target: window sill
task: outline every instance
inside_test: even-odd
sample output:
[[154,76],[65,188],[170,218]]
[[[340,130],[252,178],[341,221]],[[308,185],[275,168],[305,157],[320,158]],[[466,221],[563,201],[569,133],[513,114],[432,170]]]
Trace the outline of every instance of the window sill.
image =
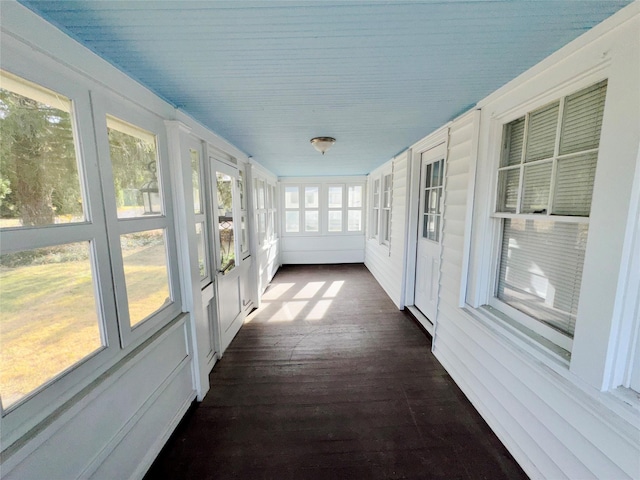
[[549,363],[562,370],[568,371],[571,356],[570,352],[556,345],[541,335],[529,329],[513,319],[496,309],[490,306],[484,306],[477,308],[466,306],[465,311],[472,316],[481,322],[506,341],[521,349],[526,351],[542,362]]

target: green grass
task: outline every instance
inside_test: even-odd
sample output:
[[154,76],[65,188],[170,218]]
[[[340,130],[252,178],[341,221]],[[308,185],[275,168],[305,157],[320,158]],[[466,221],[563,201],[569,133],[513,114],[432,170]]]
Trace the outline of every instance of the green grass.
[[[4,407],[9,406],[101,347],[103,343],[100,333],[97,308],[89,259],[79,254],[77,260],[13,267],[0,267],[0,393]],[[123,251],[130,312],[133,323],[141,320],[161,307],[169,297],[167,270],[163,243],[132,246]]]

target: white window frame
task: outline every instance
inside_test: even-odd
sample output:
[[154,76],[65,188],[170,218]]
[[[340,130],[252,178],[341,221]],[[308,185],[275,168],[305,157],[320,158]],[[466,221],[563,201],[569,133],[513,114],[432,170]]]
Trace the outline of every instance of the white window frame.
[[[622,372],[628,369],[629,358],[623,358],[630,347],[631,340],[614,338],[615,332],[625,324],[637,329],[638,318],[631,321],[623,316],[622,298],[616,289],[630,261],[629,250],[623,248],[631,234],[627,216],[632,179],[637,173],[635,153],[630,156],[630,149],[637,153],[638,134],[635,128],[620,121],[627,113],[631,116],[629,96],[630,79],[621,64],[613,68],[611,62],[596,61],[591,57],[584,63],[590,66],[577,75],[574,67],[563,71],[564,77],[552,70],[539,76],[525,88],[521,85],[489,97],[478,104],[482,111],[480,126],[480,147],[475,172],[473,211],[467,222],[471,237],[468,255],[468,273],[463,278],[462,290],[465,301],[461,305],[472,316],[497,327],[505,339],[526,350],[548,366],[564,376],[570,373],[598,390],[608,390],[621,385]],[[562,97],[570,95],[605,79],[609,79],[593,192],[589,230],[575,332],[570,357],[566,352],[511,317],[482,306],[489,305],[497,272],[501,240],[500,236],[502,217],[494,216],[497,190],[497,172],[501,160],[503,125]],[[615,175],[612,175],[612,159],[616,159]],[[599,295],[588,294],[598,290]]]
[[[323,179],[319,177],[310,177],[306,179],[281,179],[280,186],[280,200],[282,207],[283,215],[281,216],[282,236],[337,236],[364,235],[366,230],[366,220],[367,196],[366,181],[362,176],[352,181],[347,177]],[[317,210],[319,214],[319,231],[304,231],[305,210]],[[348,189],[353,186],[360,186],[362,190],[362,207],[348,207]],[[317,187],[319,194],[319,205],[318,209],[305,207],[305,191],[307,187]],[[297,187],[299,194],[299,209],[286,208],[285,193],[287,187]],[[297,211],[299,216],[300,228],[299,232],[286,232],[286,215],[287,211]],[[329,208],[328,201],[329,187],[337,187],[342,189],[342,203],[340,208]],[[361,210],[361,229],[357,231],[348,231],[348,210]],[[328,219],[329,211],[340,211],[342,222],[341,231],[329,231]]]
[[[178,272],[178,263],[167,140],[164,119],[106,89],[98,89],[83,77],[59,65],[40,61],[40,54],[8,43],[3,46],[3,71],[70,98],[79,176],[84,202],[85,221],[71,224],[56,224],[44,227],[11,228],[2,231],[1,253],[9,253],[71,243],[89,242],[90,248],[96,306],[103,347],[71,366],[1,412],[2,445],[11,445],[84,388],[179,315],[182,309],[182,302]],[[163,214],[146,218],[118,219],[110,160],[107,130],[107,114],[153,133],[156,139],[160,183],[162,190]],[[162,228],[165,232],[169,286],[173,302],[140,322],[132,329],[129,324],[119,235]]]
[[[203,229],[202,235],[205,243],[204,248],[204,259],[206,271],[204,277],[199,275],[201,289],[212,283],[213,279],[212,268],[212,264],[213,252],[211,246],[213,245],[210,234],[210,214],[211,208],[208,200],[210,197],[209,192],[210,186],[207,180],[209,177],[208,162],[204,161],[206,157],[204,143],[199,139],[194,137],[190,137],[188,147],[189,153],[193,150],[198,152],[199,156],[200,211],[196,213],[194,205],[194,229],[196,224],[201,224]],[[192,173],[192,168],[188,170]],[[196,258],[198,256],[196,251]]]
[[[490,290],[492,294],[488,299],[487,304],[511,318],[526,328],[545,338],[563,350],[558,352],[564,358],[568,358],[568,353],[572,351],[573,337],[557,330],[507,304],[497,297],[497,290],[502,247],[501,243],[504,219],[517,219],[541,221],[550,221],[561,224],[574,223],[589,224],[589,216],[578,216],[552,215],[555,180],[558,172],[557,165],[559,159],[574,156],[578,154],[560,155],[559,150],[561,139],[564,108],[566,97],[581,90],[580,88],[559,97],[551,102],[532,108],[519,109],[514,112],[515,116],[509,120],[504,120],[502,124],[500,141],[502,147],[506,133],[506,126],[511,122],[520,118],[524,117],[524,127],[525,131],[523,143],[522,157],[519,163],[511,166],[503,166],[499,164],[495,171],[494,186],[494,207],[491,217],[498,220],[498,232],[494,235],[501,240],[494,244],[493,260],[495,272],[490,281]],[[540,109],[559,102],[554,147],[554,151],[548,159],[525,162],[524,158],[530,115]],[[548,203],[544,213],[521,213],[524,184],[523,176],[526,168],[532,166],[551,163],[550,190],[548,196]],[[517,169],[519,173],[519,179],[518,193],[515,213],[503,212],[499,210],[500,198],[499,174],[503,171]],[[579,153],[580,155],[599,150],[597,148]],[[501,147],[499,163],[504,153]]]
[[[379,240],[381,193],[381,177],[377,175],[370,177],[369,181],[371,185],[370,202],[371,207],[370,212],[370,221],[369,219],[370,230],[368,236],[371,239]],[[376,184],[377,186],[377,201],[376,198]]]
[[[393,196],[393,171],[382,173],[381,178],[381,204],[380,213],[381,217],[379,225],[380,225],[380,243],[387,246],[390,246],[391,238]],[[389,185],[388,194],[385,188],[385,182],[389,179]],[[388,198],[385,197],[386,194]]]
[[[171,176],[166,129],[163,119],[113,94],[91,93],[98,154],[103,185],[109,238],[120,328],[121,343],[123,347],[139,344],[151,334],[176,317],[182,311],[180,285],[178,269],[177,243],[173,210]],[[156,145],[158,161],[158,187],[162,192],[162,215],[124,219],[118,219],[110,157],[110,147],[107,135],[107,116],[111,116],[154,134],[156,138]],[[120,244],[120,235],[142,232],[164,228],[167,254],[166,262],[168,273],[169,290],[172,302],[144,319],[132,328],[130,324],[126,286],[123,267],[123,260]]]

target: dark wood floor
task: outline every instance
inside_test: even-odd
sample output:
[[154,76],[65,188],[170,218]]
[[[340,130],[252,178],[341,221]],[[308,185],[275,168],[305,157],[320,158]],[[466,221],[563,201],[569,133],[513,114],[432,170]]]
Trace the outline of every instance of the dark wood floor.
[[430,339],[407,314],[398,310],[363,265],[334,266],[288,266],[281,268],[264,296],[264,306],[252,314],[210,375],[211,390],[203,401],[187,415],[150,470],[145,479],[384,479],[407,478],[477,479],[515,479],[527,477],[430,352]]

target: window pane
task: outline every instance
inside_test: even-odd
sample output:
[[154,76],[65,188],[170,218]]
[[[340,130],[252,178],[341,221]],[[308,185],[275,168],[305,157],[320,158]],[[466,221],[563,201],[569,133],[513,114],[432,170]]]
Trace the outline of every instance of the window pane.
[[264,209],[266,206],[266,198],[265,184],[264,180],[258,180],[257,183],[258,187],[257,194],[257,208],[260,209]]
[[285,215],[285,231],[292,233],[299,232],[299,211],[287,211]]
[[285,208],[299,208],[299,187],[295,186],[285,186]]
[[573,337],[577,312],[588,229],[588,225],[537,220],[505,219],[497,296],[501,300],[524,313]]
[[553,213],[559,215],[589,216],[592,197],[593,185],[595,176],[597,157],[597,151],[589,154],[581,155],[575,157],[558,160],[556,183],[554,196]]
[[246,217],[245,215],[241,215],[241,228],[240,245],[240,249],[242,253],[246,253],[249,249],[248,247],[247,232],[247,224]]
[[197,242],[198,260],[200,280],[208,277],[205,244],[206,246],[206,241],[204,233],[204,222],[200,222],[195,225]]
[[84,242],[0,255],[0,336],[2,343],[0,350],[0,386],[3,408],[7,408],[37,388],[80,361],[103,346],[98,318],[89,242]]
[[112,166],[118,218],[127,218],[153,214],[158,215],[162,213],[162,203],[157,174],[158,164],[155,136],[151,133],[111,117],[107,117],[108,136],[110,148],[110,157]]
[[240,210],[246,210],[246,200],[245,191],[244,170],[239,168],[238,175],[238,181],[237,179],[238,187],[238,192],[240,199]]
[[348,186],[348,207],[353,208],[358,208],[362,207],[362,186],[358,185],[354,186]]
[[390,208],[391,206],[391,174],[387,175],[385,175],[384,180],[383,206],[386,208]]
[[258,228],[259,238],[262,244],[264,241],[266,233],[266,212],[262,212],[258,214]]
[[233,180],[231,176],[216,171],[218,210],[218,225],[220,250],[219,257],[219,268],[221,273],[225,274],[229,272],[234,268],[236,263],[234,222],[233,205]]
[[537,164],[530,166],[525,166],[523,183],[524,183],[523,191],[521,213],[546,213],[548,208],[551,180],[552,166],[552,162]]
[[502,166],[507,166],[516,165],[521,163],[522,152],[524,139],[525,118],[523,117],[506,125],[504,135],[506,140],[505,151],[502,161]]
[[380,205],[380,180],[378,179],[374,181],[373,200],[373,207],[377,209]]
[[387,243],[390,239],[391,227],[390,219],[391,221],[391,214],[390,210],[386,209],[383,212],[384,228],[385,228],[383,240]]
[[348,231],[362,231],[362,210],[348,210]]
[[606,80],[574,94],[566,98],[560,148],[560,155],[598,148],[602,122],[607,85]]
[[328,189],[328,208],[342,208],[342,202],[343,188],[340,186],[329,186]]
[[312,211],[305,211],[305,232],[315,232],[319,231],[319,214],[317,210]]
[[328,232],[342,232],[342,211],[328,211]]
[[83,198],[78,171],[78,156],[75,148],[71,101],[65,97],[1,71],[0,106],[0,228],[35,226],[84,221]]
[[428,189],[425,193],[425,213],[439,213],[440,207],[440,198],[442,190],[441,187],[437,187],[432,189]]
[[130,323],[132,327],[162,308],[171,303],[167,262],[167,252],[164,234],[164,230],[160,229],[121,235],[121,246],[123,258],[125,281],[129,306]]
[[377,208],[373,210],[372,217],[372,228],[371,235],[375,237],[379,236],[378,235],[379,225],[379,209]]
[[508,212],[515,213],[517,205],[519,181],[520,172],[520,168],[513,169],[505,170],[499,172],[499,194],[497,212]]
[[432,164],[431,176],[432,174],[430,186],[434,186],[433,187],[442,185],[443,173],[443,169],[444,165],[442,160],[437,161]]
[[525,157],[526,162],[552,157],[554,152],[558,118],[559,106],[559,101],[530,114],[529,121],[527,145],[527,149]]
[[319,208],[319,187],[311,187],[307,186],[305,189],[305,208]]
[[200,171],[200,156],[198,151],[191,149],[190,152],[191,162],[193,191],[194,207],[195,214],[202,213],[201,200],[200,180],[201,176]]

